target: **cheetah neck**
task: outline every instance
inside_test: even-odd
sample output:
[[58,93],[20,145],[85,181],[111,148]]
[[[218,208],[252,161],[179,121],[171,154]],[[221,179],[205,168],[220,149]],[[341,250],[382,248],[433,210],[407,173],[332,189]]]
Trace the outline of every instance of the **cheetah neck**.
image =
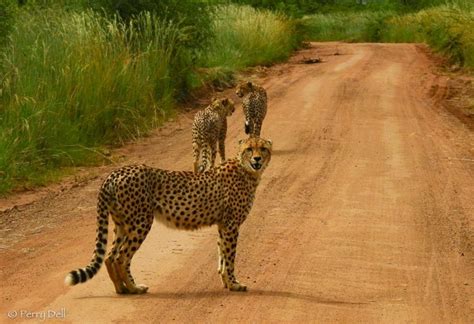
[[253,180],[254,182],[255,180],[255,187],[259,184],[263,170],[258,171],[260,172],[251,171],[243,165],[241,160],[238,158],[233,159],[235,160],[231,160],[228,162],[232,161],[235,166],[243,176]]

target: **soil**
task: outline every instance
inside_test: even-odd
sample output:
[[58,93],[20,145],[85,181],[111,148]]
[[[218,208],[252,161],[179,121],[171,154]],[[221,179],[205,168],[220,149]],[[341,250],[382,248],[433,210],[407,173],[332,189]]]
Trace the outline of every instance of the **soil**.
[[[216,228],[191,232],[175,231],[156,223],[134,259],[132,270],[137,282],[151,287],[145,295],[116,295],[106,270],[102,269],[95,278],[83,285],[67,287],[62,282],[69,271],[87,264],[94,248],[96,195],[101,182],[110,171],[121,165],[141,163],[165,169],[190,170],[192,166],[191,125],[195,110],[183,113],[151,136],[113,152],[115,164],[82,170],[79,176],[54,186],[2,200],[0,219],[0,322],[39,322],[44,317],[53,322],[101,323],[152,322],[249,322],[474,323],[474,139],[470,119],[461,120],[442,105],[447,83],[438,75],[436,64],[419,44],[368,44],[312,43],[310,48],[298,52],[289,62],[249,73],[245,77],[261,83],[268,91],[269,105],[262,136],[273,140],[274,150],[271,164],[264,173],[251,214],[241,228],[236,265],[237,278],[249,287],[249,292],[235,293],[224,290],[217,273]],[[228,157],[235,154],[237,140],[244,137],[243,112],[239,109],[229,119],[227,142]],[[321,57],[320,64],[300,64],[304,57]],[[221,93],[239,102],[231,88]]]

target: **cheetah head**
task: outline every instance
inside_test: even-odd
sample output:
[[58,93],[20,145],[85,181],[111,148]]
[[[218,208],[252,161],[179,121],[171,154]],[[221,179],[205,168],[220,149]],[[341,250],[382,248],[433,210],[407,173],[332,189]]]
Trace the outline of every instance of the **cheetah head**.
[[239,141],[239,153],[238,158],[241,164],[246,170],[255,175],[260,175],[267,166],[271,158],[272,144],[272,140],[267,140],[257,137],[252,136],[247,139]]
[[253,90],[253,86],[252,82],[248,81],[244,81],[246,82],[242,82],[237,85],[236,94],[238,97],[242,97],[244,96]]
[[212,104],[213,109],[224,111],[227,116],[231,116],[235,110],[235,106],[233,100],[226,98],[216,99],[218,98],[214,98],[213,97],[211,106]]

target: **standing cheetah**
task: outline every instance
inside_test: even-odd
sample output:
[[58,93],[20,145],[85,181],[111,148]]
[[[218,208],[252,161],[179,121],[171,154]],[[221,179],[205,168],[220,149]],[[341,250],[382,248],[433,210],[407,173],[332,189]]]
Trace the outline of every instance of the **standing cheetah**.
[[99,270],[104,260],[107,244],[109,215],[115,224],[115,239],[105,262],[110,277],[114,284],[116,292],[120,294],[138,294],[147,292],[147,286],[136,284],[130,272],[131,260],[146,237],[155,219],[169,227],[187,230],[194,230],[204,226],[217,225],[219,234],[218,243],[218,272],[225,288],[234,291],[245,291],[246,287],[238,282],[234,274],[234,263],[240,226],[245,220],[251,209],[262,173],[270,161],[272,142],[254,136],[239,142],[239,152],[236,157],[204,173],[198,173],[183,171],[169,171],[143,166],[127,166],[112,172],[101,186],[98,197],[97,236],[92,260],[88,266],[71,271],[65,278],[66,285],[74,285],[85,282],[93,277]]
[[262,124],[266,114],[267,110],[267,96],[266,92],[264,88],[254,83],[249,81],[238,84],[236,92],[237,96],[243,97],[242,104],[245,116],[245,133],[251,135],[260,136]]
[[194,120],[192,129],[194,164],[194,172],[203,172],[214,166],[216,155],[216,145],[219,144],[219,153],[221,158],[221,162],[225,161],[225,143],[227,128],[227,116],[230,116],[235,110],[234,102],[230,99],[213,99],[211,105],[196,114]]

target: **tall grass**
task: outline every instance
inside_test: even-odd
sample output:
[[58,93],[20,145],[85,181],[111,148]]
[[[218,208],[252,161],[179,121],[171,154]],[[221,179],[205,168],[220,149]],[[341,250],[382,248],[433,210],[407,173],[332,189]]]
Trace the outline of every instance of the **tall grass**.
[[450,4],[427,9],[414,13],[401,16],[396,16],[386,21],[382,38],[383,41],[390,42],[423,42],[428,44],[434,49],[440,52],[461,66],[474,67],[474,10],[465,8],[455,4]]
[[104,143],[117,143],[144,134],[169,114],[173,104],[174,90],[172,75],[173,68],[172,61],[179,56],[179,41],[186,35],[177,26],[156,20],[149,14],[140,15],[133,26],[125,26],[119,22],[107,20],[90,11],[79,13],[51,10],[37,12],[23,11],[11,36],[12,41],[1,57],[0,106],[0,192],[11,188],[16,182],[35,179],[46,170],[59,166],[89,163],[94,149]]
[[244,67],[270,63],[287,58],[297,44],[296,24],[288,18],[282,15],[268,11],[257,10],[249,6],[226,5],[218,7],[214,12],[212,25],[214,37],[208,49],[204,54],[201,62],[204,67],[218,67],[227,70],[235,71]]

